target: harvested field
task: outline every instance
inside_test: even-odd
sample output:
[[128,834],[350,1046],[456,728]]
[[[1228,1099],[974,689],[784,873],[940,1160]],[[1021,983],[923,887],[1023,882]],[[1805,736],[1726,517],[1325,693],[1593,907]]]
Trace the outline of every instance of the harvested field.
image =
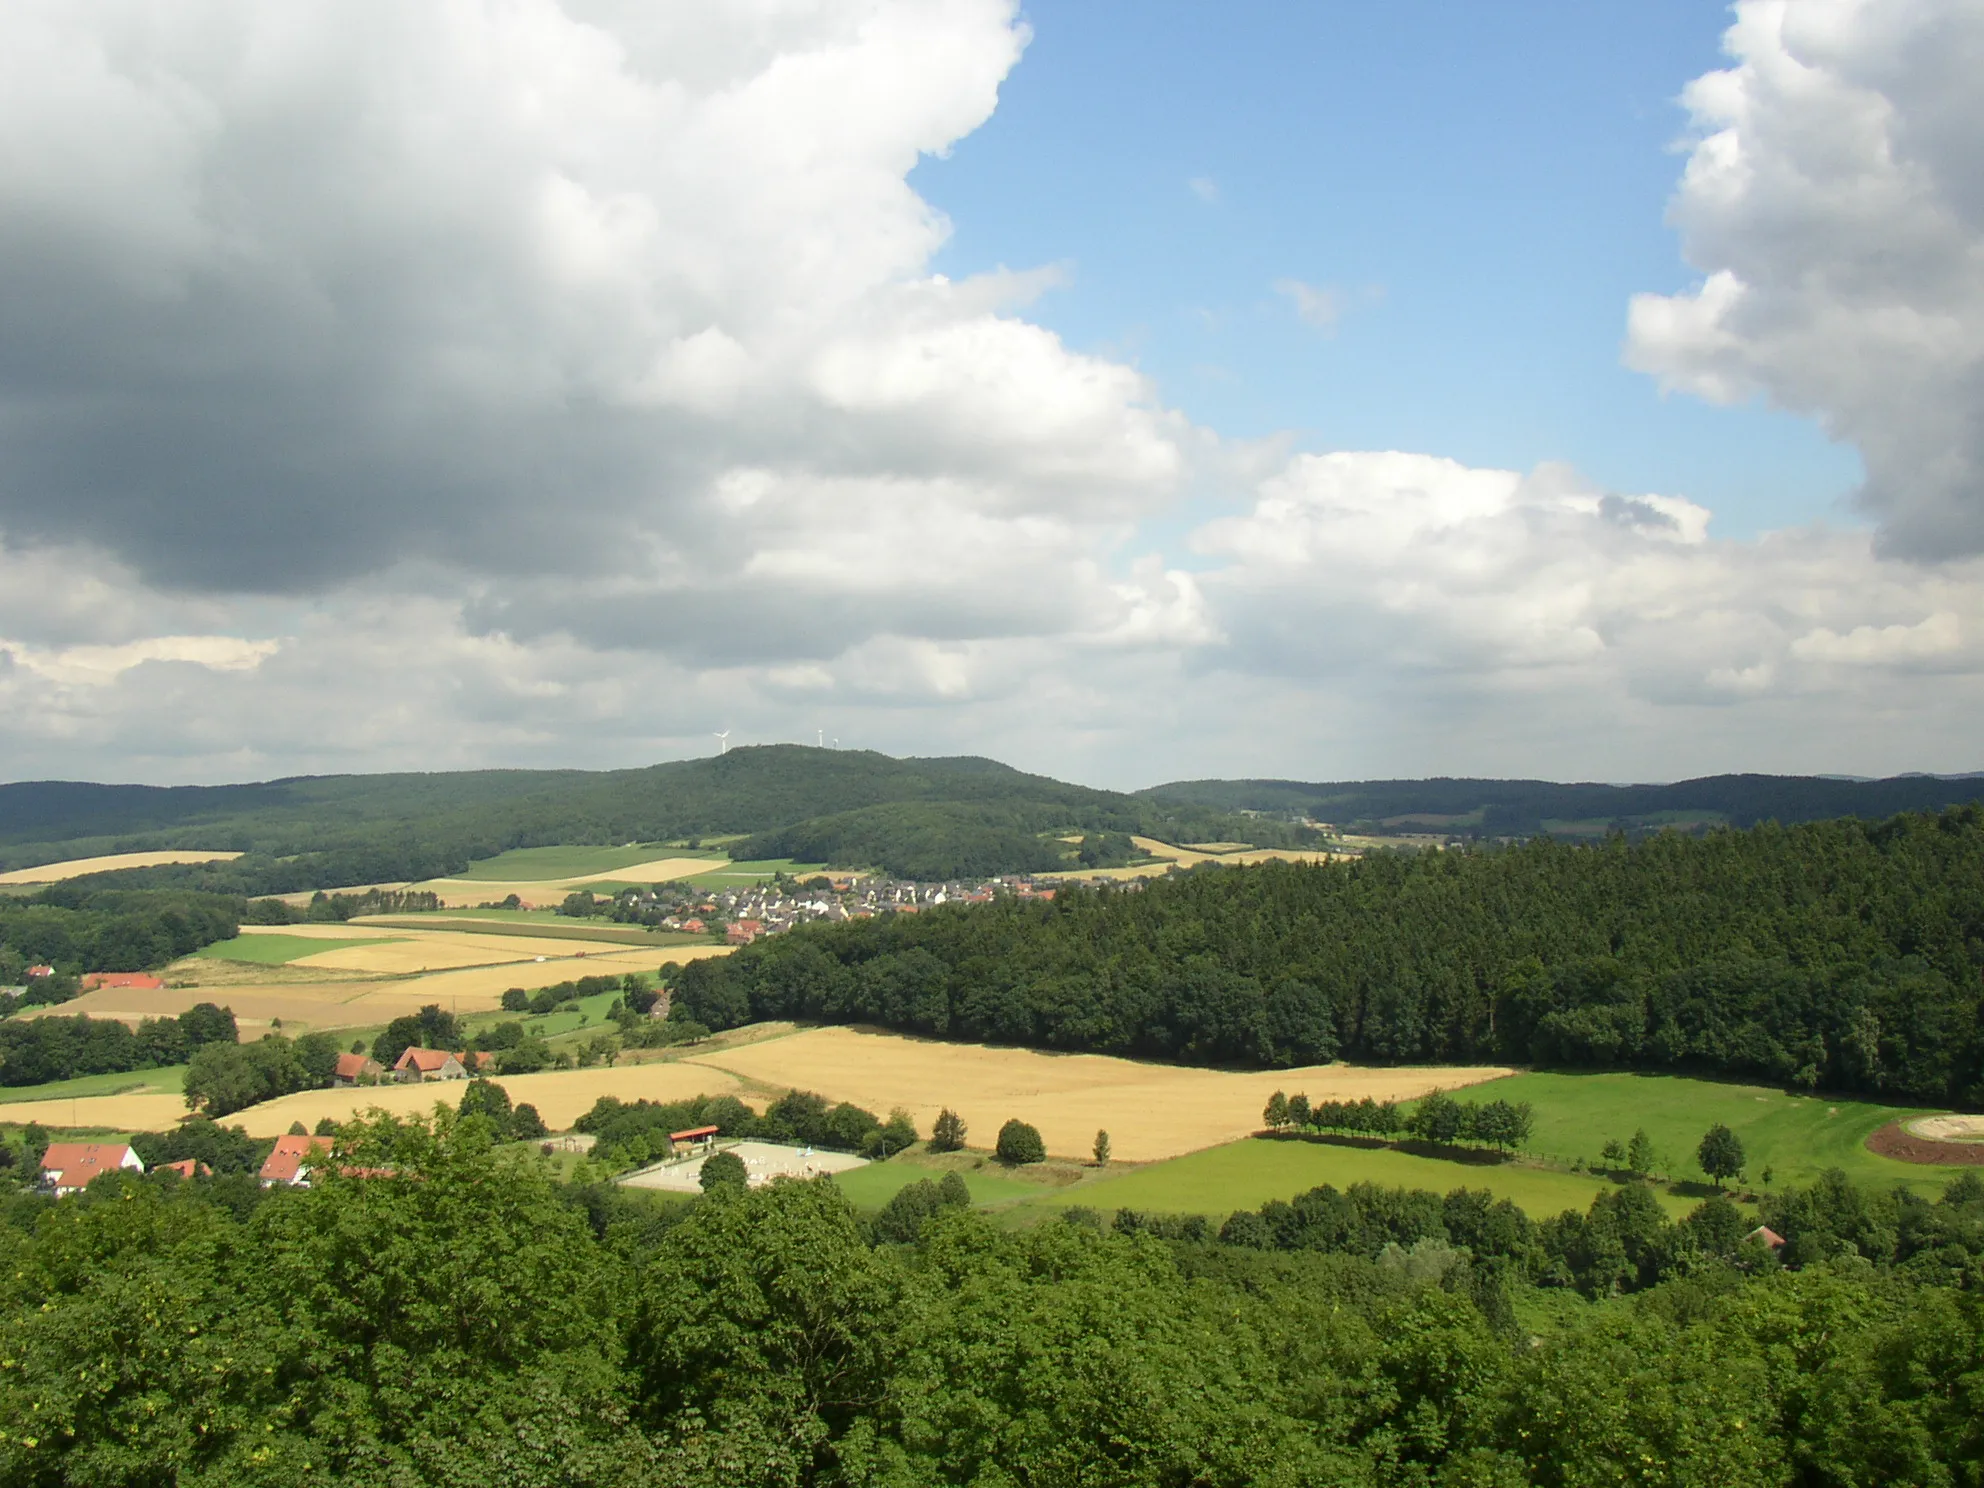
[[[417,975],[390,976],[316,967],[320,980],[307,979],[316,955],[282,967],[259,967],[195,957],[175,963],[164,972],[169,985],[161,989],[99,989],[39,1014],[115,1018],[134,1024],[144,1017],[176,1016],[203,1000],[231,1006],[244,1033],[261,1033],[277,1018],[287,1032],[375,1026],[434,1003],[462,1014],[494,1010],[508,987],[533,989],[584,976],[652,972],[662,965],[731,952],[729,947],[709,943],[655,947],[640,951],[609,945],[604,953],[574,955],[569,942],[558,942],[556,954]],[[529,943],[503,938],[506,949]]]
[[[1918,1135],[1912,1130],[1928,1124],[1924,1122],[1892,1122],[1879,1128],[1866,1139],[1866,1148],[1877,1155],[1910,1163],[1943,1166],[1984,1166],[1984,1141],[1974,1140],[1956,1141],[1936,1140]],[[1960,1121],[1966,1118],[1946,1118]]]
[[89,874],[134,868],[178,864],[192,864],[232,860],[242,855],[237,851],[160,851],[128,853],[70,860],[0,873],[0,885],[52,883]]
[[1051,1155],[1087,1157],[1097,1129],[1108,1129],[1116,1156],[1125,1161],[1158,1160],[1237,1139],[1258,1130],[1263,1106],[1273,1090],[1305,1090],[1313,1098],[1412,1099],[1436,1087],[1452,1089],[1510,1074],[1501,1067],[1381,1069],[1336,1065],[1266,1072],[1228,1072],[1150,1064],[1098,1055],[1060,1054],[923,1040],[865,1029],[839,1027],[818,1029],[682,1060],[720,1068],[766,1086],[808,1089],[882,1113],[901,1104],[925,1133],[945,1105],[964,1116],[972,1145],[989,1149],[1002,1122],[1014,1116],[1038,1126]]
[[1326,851],[1270,848],[1256,849],[1240,844],[1205,844],[1198,848],[1175,846],[1148,837],[1132,837],[1136,847],[1160,862],[1110,869],[1077,869],[1037,875],[1042,878],[1084,879],[1103,878],[1122,880],[1163,876],[1174,866],[1189,867],[1208,862],[1231,864],[1253,864],[1273,860],[1304,862],[1321,862],[1344,856]]
[[[699,1095],[742,1095],[742,1082],[717,1070],[684,1062],[635,1065],[496,1077],[514,1104],[532,1103],[552,1130],[566,1129],[602,1096],[663,1101],[685,1100]],[[464,1082],[432,1082],[426,1084],[355,1087],[304,1092],[241,1111],[227,1120],[243,1125],[251,1136],[279,1136],[299,1119],[309,1128],[326,1115],[340,1121],[374,1106],[402,1115],[429,1111],[437,1101],[454,1108],[460,1100]]]
[[537,958],[587,958],[589,944],[597,944],[609,953],[623,953],[626,947],[612,942],[588,943],[562,939],[446,932],[402,931],[392,937],[378,937],[326,949],[290,963],[305,968],[321,967],[393,975],[520,962],[534,963]]
[[68,1129],[98,1129],[128,1133],[147,1130],[172,1130],[187,1111],[182,1095],[158,1092],[134,1092],[120,1095],[80,1097],[69,1100],[9,1102],[0,1103],[0,1123],[40,1122],[46,1127]]

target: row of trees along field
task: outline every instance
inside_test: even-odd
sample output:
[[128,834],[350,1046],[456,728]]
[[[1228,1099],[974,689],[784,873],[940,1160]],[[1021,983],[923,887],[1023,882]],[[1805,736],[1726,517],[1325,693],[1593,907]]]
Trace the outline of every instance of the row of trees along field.
[[90,1075],[125,1072],[184,1063],[209,1044],[234,1045],[237,1038],[236,1021],[231,1009],[202,1002],[176,1017],[143,1020],[135,1031],[120,1020],[54,1016],[0,1021],[0,1086],[20,1087]]
[[[1975,1368],[1984,1350],[1984,1187],[1961,1184],[1936,1204],[1834,1184],[1771,1201],[1795,1268],[1781,1269],[1714,1200],[1678,1226],[1630,1198],[1579,1217],[1589,1232],[1557,1236],[1478,1195],[1319,1191],[1198,1240],[1168,1238],[1139,1216],[1005,1230],[937,1191],[878,1235],[826,1180],[672,1200],[602,1184],[569,1186],[497,1149],[486,1120],[354,1124],[313,1188],[260,1191],[249,1177],[104,1176],[75,1199],[0,1201],[8,1258],[0,1283],[0,1482],[27,1484],[501,1483],[511,1488],[779,1488],[848,1483],[1337,1485],[1515,1485],[1972,1483],[1984,1470]],[[1531,1270],[1613,1296],[1604,1307],[1554,1308],[1539,1338],[1513,1321]]]
[[1384,1062],[1509,1060],[1570,1067],[1657,1067],[1758,1076],[1804,1086],[1951,1103],[1984,1102],[1984,811],[1968,806],[1870,824],[1856,819],[1576,846],[1544,838],[1505,848],[1371,856],[1349,863],[1200,868],[1132,888],[1063,889],[1053,901],[1015,900],[801,929],[681,970],[674,1005],[714,1030],[768,1017],[858,1021],[957,1038],[1246,1066],[1295,1066],[1346,1058]]

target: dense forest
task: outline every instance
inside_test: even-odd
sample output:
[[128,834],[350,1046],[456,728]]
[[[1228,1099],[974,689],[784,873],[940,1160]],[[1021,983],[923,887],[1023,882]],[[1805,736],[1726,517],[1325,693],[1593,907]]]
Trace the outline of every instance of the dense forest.
[[228,1165],[211,1180],[109,1174],[73,1200],[9,1199],[0,1214],[15,1227],[0,1280],[0,1484],[210,1488],[326,1482],[563,1488],[787,1488],[828,1484],[985,1485],[1583,1488],[1616,1483],[1829,1487],[1976,1483],[1984,1467],[1977,1361],[1984,1352],[1984,1205],[1973,1183],[1932,1204],[1831,1189],[1778,1202],[1799,1268],[1783,1270],[1709,1206],[1681,1226],[1590,1216],[1636,1295],[1559,1308],[1541,1335],[1516,1325],[1526,1233],[1504,1209],[1463,1195],[1317,1194],[1264,1212],[1247,1236],[1171,1241],[1137,1215],[1009,1232],[942,1198],[909,1226],[868,1225],[826,1180],[672,1201],[602,1185],[567,1187],[495,1150],[484,1118],[347,1128],[337,1164],[307,1191],[260,1190],[226,1142],[198,1142]]
[[1845,816],[1878,819],[1904,812],[1937,811],[1948,805],[1984,800],[1984,776],[1945,777],[1910,775],[1868,781],[1815,777],[1724,775],[1660,785],[1563,784],[1541,781],[1451,778],[1325,783],[1272,780],[1205,780],[1169,783],[1139,793],[1152,801],[1230,812],[1260,812],[1276,818],[1307,818],[1365,831],[1440,831],[1487,838],[1531,836],[1572,824],[1633,830],[1658,829],[1666,824],[1713,822],[1742,827],[1773,820],[1785,824]]
[[24,897],[0,896],[0,984],[19,985],[28,965],[49,964],[65,972],[134,971],[160,966],[214,942],[235,937],[246,908],[240,900],[199,893],[99,887],[79,879]]
[[957,1038],[1165,1058],[1200,1064],[1300,1065],[1340,1058],[1387,1062],[1518,1061],[1569,1067],[1653,1067],[1759,1076],[1802,1086],[1962,1104],[1983,1102],[1984,810],[1970,806],[1877,823],[1850,820],[1576,845],[1545,838],[1516,846],[1423,854],[1379,854],[1349,863],[1201,868],[1133,888],[1064,889],[1052,902],[1016,899],[798,930],[680,971],[673,1006],[713,1030],[771,1017],[870,1023]]
[[[978,758],[898,760],[875,753],[779,745],[733,749],[717,756],[623,771],[503,771],[304,778],[241,786],[168,788],[45,782],[0,785],[0,868],[113,852],[174,848],[240,851],[235,863],[126,871],[116,882],[137,887],[177,886],[247,896],[444,876],[511,848],[559,844],[611,844],[745,833],[744,853],[782,856],[802,842],[822,858],[917,878],[1060,866],[1040,832],[1135,833],[1186,841],[1230,840],[1243,825],[1229,812],[1070,785]],[[1267,821],[1250,825],[1248,839],[1276,845],[1307,839],[1303,830]]]

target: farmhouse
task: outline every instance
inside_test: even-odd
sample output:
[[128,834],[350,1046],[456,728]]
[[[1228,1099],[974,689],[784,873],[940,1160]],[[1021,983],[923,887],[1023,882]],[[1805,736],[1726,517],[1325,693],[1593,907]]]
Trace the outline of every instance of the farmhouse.
[[726,928],[726,942],[732,945],[747,945],[764,933],[764,926],[762,922],[754,919],[732,921]]
[[329,1155],[332,1145],[331,1137],[290,1134],[280,1137],[258,1174],[262,1186],[267,1187],[279,1184],[295,1187],[307,1187],[312,1158]]
[[468,1056],[439,1050],[410,1047],[403,1052],[393,1068],[396,1079],[405,1082],[448,1080],[464,1080],[469,1078]]
[[81,980],[81,988],[84,993],[99,989],[140,990],[162,990],[165,985],[162,979],[150,973],[98,972],[85,975]]
[[79,1191],[101,1173],[122,1169],[142,1173],[146,1170],[142,1161],[127,1143],[58,1142],[50,1144],[44,1153],[41,1166],[42,1183],[60,1197]]
[[333,1073],[332,1083],[337,1086],[347,1086],[375,1082],[383,1076],[385,1070],[378,1062],[364,1055],[355,1053],[339,1054]]

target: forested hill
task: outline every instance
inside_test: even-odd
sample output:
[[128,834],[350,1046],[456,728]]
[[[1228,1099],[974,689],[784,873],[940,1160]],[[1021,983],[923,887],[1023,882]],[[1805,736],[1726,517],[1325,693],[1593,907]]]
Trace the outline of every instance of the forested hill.
[[769,1017],[866,1023],[975,1040],[1168,1058],[1196,1064],[1297,1065],[1328,1061],[1497,1062],[1691,1069],[1938,1102],[1984,1104],[1984,808],[1969,806],[1871,824],[1853,820],[1574,845],[1543,836],[1518,846],[1370,856],[1346,863],[1202,868],[1132,889],[1062,890],[1053,902],[1016,899],[795,931],[683,969],[674,996],[682,1015],[718,1029]]
[[1907,775],[1878,780],[1740,774],[1715,776],[1661,785],[1562,784],[1548,781],[1447,778],[1329,783],[1280,780],[1198,780],[1159,785],[1139,793],[1150,801],[1228,812],[1259,812],[1282,818],[1306,818],[1362,831],[1442,832],[1491,838],[1532,836],[1545,831],[1571,835],[1603,835],[1606,831],[1717,824],[1745,827],[1772,820],[1786,824],[1847,816],[1880,819],[1905,811],[1934,811],[1953,804],[1984,800],[1984,776]]
[[[620,771],[502,771],[297,778],[250,785],[169,788],[46,782],[0,785],[0,867],[18,867],[109,852],[178,848],[235,850],[251,856],[242,863],[198,873],[147,871],[145,882],[184,884],[228,892],[257,893],[439,876],[513,847],[668,840],[697,835],[752,834],[734,849],[739,856],[787,856],[881,866],[911,877],[935,878],[1062,867],[1060,847],[1041,833],[1146,833],[1169,840],[1228,840],[1241,826],[1223,811],[1071,785],[978,758],[895,759],[876,753],[782,745],[733,749],[717,756]],[[1279,845],[1303,834],[1264,822],[1250,827],[1251,839]]]

